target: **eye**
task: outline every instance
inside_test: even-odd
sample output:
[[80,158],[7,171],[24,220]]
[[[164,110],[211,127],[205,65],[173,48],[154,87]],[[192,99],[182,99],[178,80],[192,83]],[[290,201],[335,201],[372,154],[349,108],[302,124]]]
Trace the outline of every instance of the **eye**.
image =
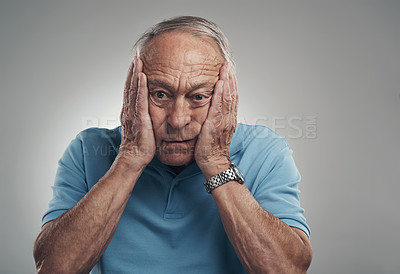
[[162,102],[167,100],[169,99],[169,95],[168,93],[164,91],[159,90],[157,91],[151,91],[150,94],[150,98],[152,98],[154,100]]
[[205,96],[201,94],[196,94],[195,96],[194,94],[194,99],[198,101],[200,101],[206,98],[205,97]]
[[210,94],[207,92],[203,92],[205,93],[199,93],[191,95],[191,103],[193,107],[200,107],[205,105],[210,102],[212,96],[211,92]]
[[151,102],[155,104],[156,106],[163,107],[169,104],[172,98],[171,98],[170,94],[165,91],[159,90],[155,91],[151,91],[149,97]]
[[162,91],[156,91],[155,94],[157,98],[161,99],[165,97],[166,95],[166,93]]

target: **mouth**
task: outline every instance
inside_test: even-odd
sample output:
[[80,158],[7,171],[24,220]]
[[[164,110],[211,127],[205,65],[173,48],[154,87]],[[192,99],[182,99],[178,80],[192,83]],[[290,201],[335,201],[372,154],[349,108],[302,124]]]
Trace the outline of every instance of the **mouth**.
[[194,142],[197,140],[197,136],[193,137],[195,138],[187,137],[188,138],[182,137],[178,137],[178,136],[174,138],[167,138],[163,139],[163,143],[164,142],[168,144],[170,143],[177,144],[182,144]]
[[164,145],[165,143],[166,147],[173,147],[180,146],[178,147],[185,146],[189,146],[194,145],[195,140],[193,139],[189,139],[187,140],[164,140]]
[[161,154],[168,155],[174,155],[178,154],[181,155],[185,154],[185,155],[193,153],[193,152],[195,145],[196,139],[188,139],[184,140],[180,139],[172,139],[167,140],[163,140],[161,145],[159,148]]
[[187,143],[193,140],[194,139],[183,140],[179,140],[179,139],[177,140],[164,140],[164,142],[169,143]]
[[164,139],[162,142],[166,148],[179,147],[190,147],[194,146],[198,138],[188,139],[176,138],[178,139]]

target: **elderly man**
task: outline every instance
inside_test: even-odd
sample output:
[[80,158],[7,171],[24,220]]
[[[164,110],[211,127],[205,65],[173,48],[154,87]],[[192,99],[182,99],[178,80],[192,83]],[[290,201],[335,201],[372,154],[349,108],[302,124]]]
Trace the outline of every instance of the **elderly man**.
[[[35,243],[34,254],[38,273],[79,273],[100,270],[106,273],[247,273],[305,273],[311,261],[311,250],[308,227],[299,204],[297,185],[300,177],[291,155],[291,151],[284,139],[266,128],[237,124],[238,89],[231,52],[226,38],[215,24],[199,17],[177,17],[160,23],[144,34],[135,45],[136,55],[128,72],[121,115],[121,127],[111,130],[94,128],[83,131],[73,140],[60,160],[54,187],[54,196],[43,219],[43,228]],[[106,153],[99,153],[110,146]]]

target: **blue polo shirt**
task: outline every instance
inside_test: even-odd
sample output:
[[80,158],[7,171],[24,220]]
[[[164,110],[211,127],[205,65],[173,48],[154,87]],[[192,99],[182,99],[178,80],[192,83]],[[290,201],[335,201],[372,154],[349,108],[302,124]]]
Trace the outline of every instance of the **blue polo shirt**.
[[[245,273],[224,230],[214,199],[204,189],[205,178],[195,162],[177,175],[167,166],[162,163],[155,157],[144,170],[134,188],[120,221],[114,237],[92,272],[117,273]],[[231,159],[239,168],[244,176],[246,186],[262,207],[289,225],[301,229],[309,236],[310,232],[303,215],[303,210],[300,206],[298,184],[300,176],[292,157],[292,152],[284,138],[265,127],[238,124],[231,143],[230,151]],[[121,139],[120,127],[111,130],[98,128],[92,128],[81,132],[70,144],[60,160],[53,188],[53,199],[49,202],[49,207],[42,220],[43,224],[55,219],[76,204],[97,182],[109,169],[117,154]]]

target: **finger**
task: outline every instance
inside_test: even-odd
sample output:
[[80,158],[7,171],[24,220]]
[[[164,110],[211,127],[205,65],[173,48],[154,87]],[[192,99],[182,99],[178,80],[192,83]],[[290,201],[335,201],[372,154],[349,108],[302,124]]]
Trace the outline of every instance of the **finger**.
[[131,80],[130,87],[130,89],[132,89],[136,91],[138,86],[138,75],[141,71],[142,72],[143,67],[143,63],[140,58],[134,57],[135,66],[134,69],[133,76]]
[[232,78],[231,72],[231,68],[229,64],[227,64],[226,73],[226,78],[225,83],[226,81],[227,85],[226,87],[229,92],[230,95],[232,92],[233,86],[231,76]]
[[228,64],[229,66],[228,62],[225,62],[220,69],[220,74],[219,79],[225,81],[228,79]]
[[207,119],[212,119],[215,117],[220,117],[222,113],[221,111],[222,107],[222,98],[224,82],[223,80],[218,80],[216,84],[214,89],[214,93],[211,101],[211,105],[208,114]]
[[238,91],[237,78],[235,73],[232,67],[231,69],[232,81],[233,91],[234,89],[234,94],[236,98],[237,100],[238,98]]
[[134,59],[135,65],[134,69],[133,76],[131,80],[129,91],[129,95],[127,107],[130,115],[128,116],[132,116],[137,112],[136,109],[137,94],[139,77],[139,73],[141,73],[143,68],[143,64],[140,58],[135,57]]
[[129,94],[130,84],[132,79],[134,67],[134,61],[135,63],[134,59],[131,63],[129,68],[128,73],[125,84],[123,99],[123,105],[127,106],[129,102]]
[[223,98],[222,113],[227,119],[232,111],[232,94],[231,77],[230,68],[228,67],[226,69],[226,74],[227,72],[226,80],[224,81],[223,94]]
[[127,77],[125,82],[125,86],[123,96],[123,103],[120,116],[120,120],[121,124],[123,123],[124,115],[127,109],[127,107],[129,104],[129,93],[130,95],[129,89],[133,73],[134,65],[134,60],[133,60],[130,65],[130,66],[128,70]]
[[234,103],[235,108],[234,111],[236,117],[237,115],[239,100],[239,96],[237,80],[235,73],[234,73],[232,69],[233,80],[234,88],[234,95],[233,93]]
[[236,76],[233,70],[234,69],[231,69],[230,76],[231,86],[233,87],[232,90],[231,97],[232,95],[232,105],[230,115],[232,125],[235,130],[237,122],[238,100],[239,98],[238,94],[237,81]]
[[148,114],[148,96],[147,79],[146,75],[142,72],[138,74],[138,87],[135,110],[137,114],[144,114],[144,115]]
[[134,60],[133,60],[130,65],[127,76],[125,83],[125,87],[124,91],[129,90],[130,85],[132,76],[133,74],[134,64]]
[[237,112],[238,96],[237,81],[233,68],[230,68],[229,77],[230,84],[231,90],[232,103],[232,107],[231,111],[235,113]]

